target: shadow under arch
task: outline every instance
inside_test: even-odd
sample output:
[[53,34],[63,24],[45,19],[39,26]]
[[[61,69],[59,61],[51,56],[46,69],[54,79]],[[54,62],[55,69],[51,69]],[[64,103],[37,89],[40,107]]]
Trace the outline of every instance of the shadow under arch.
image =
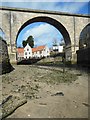
[[[90,23],[86,25],[82,30],[80,34],[79,41],[79,50],[77,52],[77,61],[78,65],[80,65],[88,67],[90,70]],[[83,58],[83,56],[84,56],[84,57]]]
[[8,52],[7,42],[1,37],[0,38],[0,75],[8,73],[14,70],[13,66],[11,65],[9,57]]
[[90,46],[90,23],[86,25],[82,30],[80,34],[79,41],[79,49],[82,49],[86,47],[87,48],[89,48]]
[[44,22],[48,23],[52,25],[59,30],[59,31],[62,35],[64,39],[65,43],[66,46],[71,45],[71,42],[69,34],[66,29],[61,23],[54,19],[50,17],[42,16],[38,16],[40,17],[35,17],[25,22],[21,27],[18,32],[16,38],[16,42],[18,37],[18,36],[20,32],[21,32],[23,28],[32,23],[37,22]]

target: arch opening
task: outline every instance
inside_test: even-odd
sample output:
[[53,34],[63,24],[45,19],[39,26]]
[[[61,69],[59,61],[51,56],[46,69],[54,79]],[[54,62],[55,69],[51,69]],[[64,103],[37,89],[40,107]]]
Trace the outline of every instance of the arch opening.
[[[56,20],[52,18],[43,16],[39,16],[41,17],[36,17],[29,20],[22,25],[17,34],[16,39],[16,43],[17,45],[17,40],[19,35],[23,29],[27,26],[37,22],[43,22],[53,26],[53,28],[54,26],[56,30],[57,29],[60,34],[61,34],[63,39],[65,43],[65,48],[66,48],[70,47],[69,48],[67,51],[66,49],[67,55],[66,54],[67,59],[66,57],[67,61],[69,57],[70,59],[71,57],[71,47],[70,49],[71,46],[71,42],[69,34],[65,27],[59,22]],[[17,59],[17,54],[16,57]]]
[[[84,27],[80,34],[79,45],[79,50],[77,52],[77,62],[78,64],[90,67],[90,53],[89,55],[90,51],[90,23]],[[83,58],[83,56],[84,56],[84,57]]]
[[71,42],[69,34],[66,29],[61,23],[54,19],[53,18],[41,16],[42,17],[36,17],[29,20],[22,25],[17,34],[16,41],[17,41],[18,36],[21,31],[28,25],[35,22],[45,22],[55,27],[62,35],[64,39],[65,43],[66,47],[67,46],[71,45]]
[[87,25],[83,28],[83,29],[80,34],[79,43],[79,49],[88,48],[90,48],[90,24],[89,24]]

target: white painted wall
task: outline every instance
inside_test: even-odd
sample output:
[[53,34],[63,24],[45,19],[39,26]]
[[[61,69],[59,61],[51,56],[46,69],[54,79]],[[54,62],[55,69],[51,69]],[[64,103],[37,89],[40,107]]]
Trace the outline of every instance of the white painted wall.
[[59,46],[61,45],[57,46],[53,46],[53,50],[57,50],[57,52],[63,52],[63,46]]
[[50,56],[50,51],[48,47],[46,45],[44,49],[40,51],[34,52],[32,56],[35,57],[39,57],[37,58],[44,57]]
[[24,58],[27,59],[31,58],[32,56],[32,48],[27,44],[24,49]]
[[58,52],[63,52],[63,46],[58,46]]
[[43,54],[41,55],[45,57],[50,56],[50,51],[48,47],[46,45],[42,53]]
[[27,59],[34,57],[38,57],[37,58],[50,56],[50,51],[48,47],[46,45],[45,48],[41,51],[37,51],[33,53],[32,52],[32,48],[27,44],[24,49],[24,58]]

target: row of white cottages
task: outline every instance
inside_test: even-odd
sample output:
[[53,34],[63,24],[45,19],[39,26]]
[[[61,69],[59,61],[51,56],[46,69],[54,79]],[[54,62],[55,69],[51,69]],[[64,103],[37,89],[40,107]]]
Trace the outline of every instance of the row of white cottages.
[[50,56],[50,52],[52,51],[56,51],[60,53],[63,52],[63,46],[53,46],[52,50],[49,49],[46,45],[40,46],[33,48],[30,47],[28,43],[25,47],[26,48],[17,48],[17,59],[19,60],[33,58],[39,58],[46,57]]
[[50,51],[48,47],[44,45],[43,46],[39,46],[35,48],[31,48],[28,43],[25,47],[26,48],[17,48],[17,59],[19,60],[33,58],[38,58],[50,56]]

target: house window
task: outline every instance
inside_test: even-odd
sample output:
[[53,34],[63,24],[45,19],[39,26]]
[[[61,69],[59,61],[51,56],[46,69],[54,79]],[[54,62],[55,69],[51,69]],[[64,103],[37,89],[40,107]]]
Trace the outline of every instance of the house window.
[[25,55],[27,55],[27,52],[25,52]]
[[28,51],[29,51],[28,47],[27,50]]

